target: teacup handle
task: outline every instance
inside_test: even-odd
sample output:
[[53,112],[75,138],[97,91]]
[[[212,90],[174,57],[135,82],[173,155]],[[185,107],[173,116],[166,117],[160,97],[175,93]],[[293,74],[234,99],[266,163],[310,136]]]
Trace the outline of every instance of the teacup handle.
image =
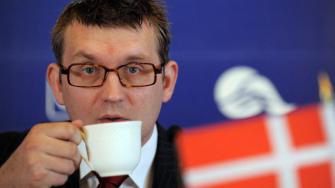
[[88,160],[90,159],[90,154],[87,142],[87,136],[84,130],[80,128],[79,131],[80,129],[80,134],[82,138],[83,142],[84,140],[85,147],[87,154],[87,158],[82,154],[80,152],[81,157],[93,172],[94,170],[92,163]]

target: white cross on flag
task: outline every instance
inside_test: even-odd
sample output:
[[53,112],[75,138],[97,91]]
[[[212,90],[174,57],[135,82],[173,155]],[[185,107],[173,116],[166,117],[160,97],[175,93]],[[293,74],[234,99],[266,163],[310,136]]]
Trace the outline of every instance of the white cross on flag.
[[334,187],[335,173],[334,161],[335,157],[335,117],[334,102],[324,104],[318,104],[302,107],[284,116],[260,116],[244,120],[240,120],[226,123],[218,123],[184,131],[178,137],[178,147],[182,165],[186,187],[219,188],[330,188]]

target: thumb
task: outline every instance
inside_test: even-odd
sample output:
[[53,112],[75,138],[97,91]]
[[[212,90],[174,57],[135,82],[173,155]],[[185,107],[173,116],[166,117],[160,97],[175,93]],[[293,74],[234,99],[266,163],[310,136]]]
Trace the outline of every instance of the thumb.
[[79,129],[81,129],[84,125],[85,124],[81,121],[83,120],[75,120],[71,122],[73,123],[72,124]]

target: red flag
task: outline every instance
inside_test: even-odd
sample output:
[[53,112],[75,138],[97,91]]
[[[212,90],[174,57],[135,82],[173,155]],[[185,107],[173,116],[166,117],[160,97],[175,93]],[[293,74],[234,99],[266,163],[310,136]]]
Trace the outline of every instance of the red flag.
[[261,116],[249,119],[230,122],[213,124],[199,128],[187,130],[180,134],[178,138],[178,144],[186,185],[188,187],[203,187],[210,188],[214,187],[231,188],[312,188],[330,188],[334,185],[333,182],[334,171],[331,162],[335,155],[335,137],[332,128],[335,132],[334,121],[335,114],[332,108],[316,105],[299,108],[299,109],[283,117],[279,116],[273,117]]

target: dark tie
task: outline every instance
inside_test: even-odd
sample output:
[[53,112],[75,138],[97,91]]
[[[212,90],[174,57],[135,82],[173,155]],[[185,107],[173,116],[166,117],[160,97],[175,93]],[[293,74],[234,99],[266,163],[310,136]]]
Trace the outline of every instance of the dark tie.
[[118,188],[122,183],[128,176],[126,175],[122,176],[119,176],[105,177],[102,178],[102,177],[97,176],[99,181],[99,184],[97,188]]

